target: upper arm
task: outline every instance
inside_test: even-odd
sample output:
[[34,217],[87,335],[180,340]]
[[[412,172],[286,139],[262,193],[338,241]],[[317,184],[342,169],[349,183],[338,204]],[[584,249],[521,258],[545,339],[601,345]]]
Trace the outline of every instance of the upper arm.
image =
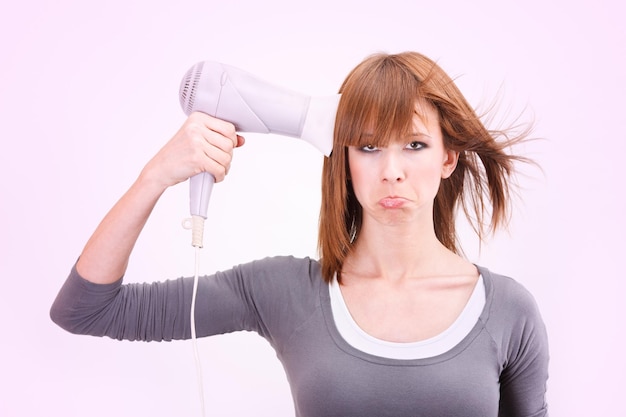
[[511,329],[509,341],[506,352],[506,360],[500,378],[500,417],[542,417],[547,416],[546,390],[547,386],[549,357],[548,338],[545,326],[535,302],[531,295],[524,290],[515,304],[515,322]]

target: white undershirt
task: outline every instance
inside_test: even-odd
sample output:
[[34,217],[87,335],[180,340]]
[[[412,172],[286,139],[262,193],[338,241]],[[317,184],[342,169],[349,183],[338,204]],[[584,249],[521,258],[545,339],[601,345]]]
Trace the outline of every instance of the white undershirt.
[[390,342],[373,337],[360,328],[350,314],[336,279],[333,279],[330,285],[330,296],[332,312],[337,329],[346,342],[360,351],[380,357],[409,360],[414,359],[421,359],[436,356],[446,352],[462,341],[469,333],[478,321],[485,304],[485,289],[482,274],[478,280],[469,300],[460,315],[451,326],[441,333],[431,338],[422,341],[406,343]]

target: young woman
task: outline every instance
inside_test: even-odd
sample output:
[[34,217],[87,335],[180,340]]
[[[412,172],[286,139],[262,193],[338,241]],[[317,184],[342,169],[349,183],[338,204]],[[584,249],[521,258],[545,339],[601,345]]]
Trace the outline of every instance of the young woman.
[[[276,257],[251,262],[200,280],[195,311],[198,337],[242,330],[256,331],[272,344],[288,375],[297,416],[481,416],[547,416],[545,396],[548,364],[547,333],[533,298],[518,282],[475,265],[460,255],[455,230],[455,213],[461,206],[481,237],[505,224],[510,203],[509,180],[517,157],[504,151],[523,137],[512,138],[487,130],[452,81],[433,61],[417,53],[410,52],[394,55],[379,54],[366,59],[350,73],[342,86],[332,154],[324,161],[319,240],[320,260]],[[191,278],[142,285],[121,283],[133,246],[160,195],[169,187],[201,172],[209,172],[220,182],[227,174],[234,148],[244,143],[231,124],[203,114],[192,114],[174,137],[146,165],[137,180],[102,221],[84,249],[52,307],[52,320],[71,332],[131,340],[166,340],[190,338]]]

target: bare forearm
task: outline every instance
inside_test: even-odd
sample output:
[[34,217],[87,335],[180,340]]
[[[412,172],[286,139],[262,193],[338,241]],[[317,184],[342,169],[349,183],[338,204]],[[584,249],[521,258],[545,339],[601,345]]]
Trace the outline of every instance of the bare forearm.
[[80,275],[91,282],[105,284],[118,280],[125,272],[131,252],[143,228],[155,205],[164,191],[169,187],[184,181],[201,172],[208,172],[219,182],[224,178],[229,168],[234,147],[244,144],[243,138],[237,135],[233,125],[202,113],[193,113],[181,128],[167,144],[149,161],[136,181],[105,217],[87,243],[77,264],[77,270]]
[[156,203],[162,194],[165,188],[143,172],[129,189],[113,207],[101,222],[85,246],[77,265],[77,270],[82,277],[94,283],[106,284],[118,280],[125,272],[131,252],[141,232]]

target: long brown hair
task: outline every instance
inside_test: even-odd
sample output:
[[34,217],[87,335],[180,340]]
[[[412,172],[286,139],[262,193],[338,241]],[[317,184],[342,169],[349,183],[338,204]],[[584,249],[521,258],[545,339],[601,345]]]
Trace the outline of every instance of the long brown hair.
[[[417,52],[406,52],[398,54],[376,54],[366,59],[350,72],[340,89],[341,97],[337,111],[332,154],[324,160],[322,176],[322,197],[318,243],[324,281],[330,282],[335,274],[339,277],[344,260],[351,250],[353,241],[359,232],[362,212],[348,179],[347,147],[368,145],[385,146],[394,138],[407,134],[411,126],[417,103],[427,103],[435,109],[438,115],[445,148],[459,152],[458,164],[450,177],[442,181],[434,203],[433,214],[435,233],[442,244],[455,253],[461,253],[455,227],[455,215],[459,204],[482,242],[487,234],[506,225],[510,214],[510,180],[514,171],[513,162],[527,159],[507,153],[506,148],[527,138],[528,130],[510,138],[505,131],[488,130],[452,80],[434,61]],[[362,143],[366,129],[375,134],[368,136],[367,143]],[[488,226],[484,221],[486,214],[491,216]]]

